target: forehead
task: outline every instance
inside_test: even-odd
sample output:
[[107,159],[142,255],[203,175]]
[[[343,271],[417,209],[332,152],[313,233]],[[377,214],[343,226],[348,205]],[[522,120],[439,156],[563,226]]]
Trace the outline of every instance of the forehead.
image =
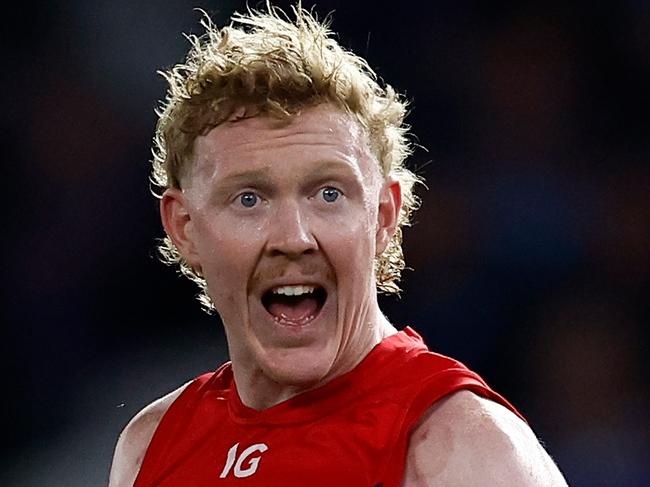
[[221,124],[207,134],[196,139],[194,149],[194,161],[191,178],[214,179],[234,171],[279,166],[299,162],[305,165],[327,162],[337,162],[349,165],[351,169],[363,176],[370,177],[379,173],[379,166],[369,149],[366,133],[351,116],[328,104],[304,108],[299,114],[287,120],[281,120],[270,116],[260,115]]

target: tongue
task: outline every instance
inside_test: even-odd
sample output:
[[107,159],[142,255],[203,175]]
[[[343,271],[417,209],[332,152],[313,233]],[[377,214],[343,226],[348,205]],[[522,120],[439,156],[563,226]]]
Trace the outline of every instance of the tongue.
[[268,305],[268,310],[274,317],[289,321],[299,321],[317,313],[318,308],[318,301],[313,297],[290,297],[278,296]]

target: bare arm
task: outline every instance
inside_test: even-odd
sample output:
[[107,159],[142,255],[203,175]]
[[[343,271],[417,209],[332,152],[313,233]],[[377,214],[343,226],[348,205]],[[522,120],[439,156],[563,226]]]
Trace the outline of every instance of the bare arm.
[[164,414],[169,407],[189,383],[188,383],[148,405],[131,419],[120,435],[115,450],[109,478],[109,487],[132,487],[140,468],[146,451],[153,435]]
[[403,487],[431,487],[435,486],[476,487],[484,486],[513,487],[567,487],[566,482],[557,467],[541,445],[530,428],[519,418],[501,405],[478,396],[468,391],[461,391],[436,404],[429,410],[411,436]]

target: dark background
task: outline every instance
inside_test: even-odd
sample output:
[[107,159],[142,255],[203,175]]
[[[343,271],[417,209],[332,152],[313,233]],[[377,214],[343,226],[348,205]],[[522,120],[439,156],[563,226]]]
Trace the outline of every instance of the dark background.
[[[406,231],[406,261],[414,270],[404,274],[402,299],[382,298],[383,307],[394,324],[415,326],[433,349],[464,361],[519,407],[574,486],[650,486],[648,411],[649,178],[650,1],[614,2],[438,2],[318,1],[320,15],[335,9],[333,26],[343,45],[366,57],[379,74],[412,101],[411,124],[421,146],[410,162],[429,182],[414,227]],[[148,172],[157,101],[164,96],[165,83],[155,71],[180,61],[188,45],[181,32],[199,33],[197,5],[209,11],[220,25],[243,1],[78,1],[42,3],[24,2],[3,8],[0,83],[3,115],[1,119],[3,219],[2,335],[4,383],[1,485],[83,487],[106,484],[115,439],[127,420],[146,403],[226,359],[219,319],[203,314],[194,299],[195,289],[155,260],[155,238],[162,236],[156,201],[149,193]]]

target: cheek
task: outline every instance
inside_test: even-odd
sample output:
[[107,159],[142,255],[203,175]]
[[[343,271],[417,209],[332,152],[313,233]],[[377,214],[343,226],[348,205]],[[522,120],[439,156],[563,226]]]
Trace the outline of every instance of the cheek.
[[364,276],[367,270],[372,270],[374,264],[375,230],[366,212],[353,212],[347,215],[322,222],[318,240],[331,262],[337,269],[337,274],[346,273],[357,273]]
[[[215,302],[223,300],[232,300],[232,295],[237,293],[246,288],[248,278],[259,254],[259,233],[243,228],[241,222],[213,222],[213,223],[201,225],[198,233],[199,237],[198,251],[204,276],[207,281],[211,296]],[[220,231],[227,227],[229,231]]]

